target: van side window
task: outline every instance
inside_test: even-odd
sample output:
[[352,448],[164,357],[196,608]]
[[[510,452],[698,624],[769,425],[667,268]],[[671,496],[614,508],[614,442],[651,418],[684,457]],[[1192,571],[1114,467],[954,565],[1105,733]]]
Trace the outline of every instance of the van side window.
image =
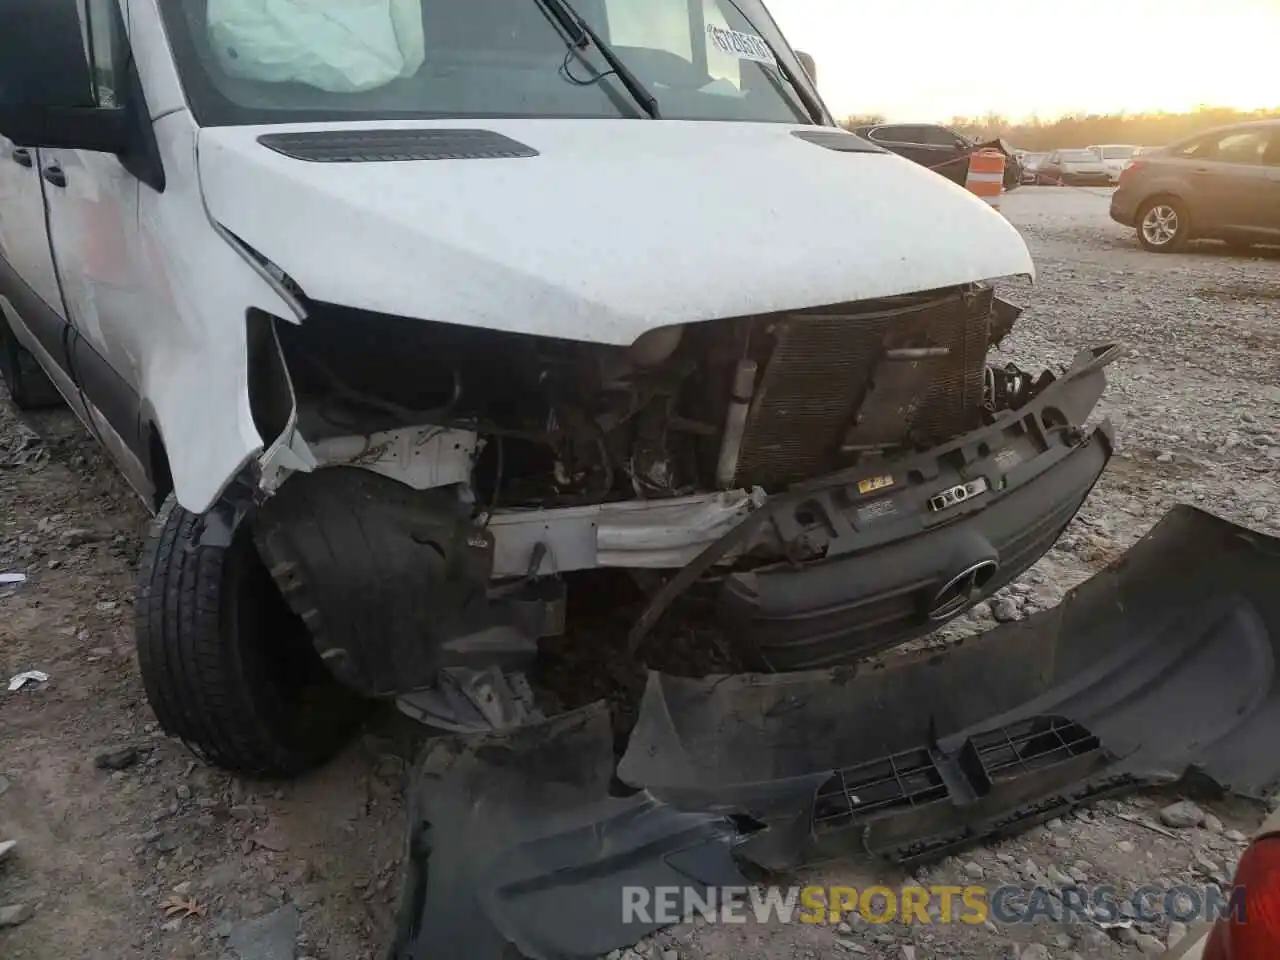
[[117,0],[81,0],[81,16],[85,31],[86,47],[96,105],[103,108],[119,107],[125,65],[123,27]]

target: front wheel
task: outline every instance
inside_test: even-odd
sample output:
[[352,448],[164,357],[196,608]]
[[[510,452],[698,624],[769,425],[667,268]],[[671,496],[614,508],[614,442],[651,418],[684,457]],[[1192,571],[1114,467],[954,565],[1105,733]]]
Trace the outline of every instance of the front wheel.
[[1190,219],[1185,206],[1178,200],[1165,196],[1148,202],[1139,210],[1137,232],[1139,241],[1145,249],[1155,252],[1173,252],[1183,248],[1189,239],[1190,229]]
[[338,684],[322,664],[304,624],[288,607],[258,555],[247,523],[241,526],[229,547],[199,544],[200,517],[180,508],[171,497],[160,512],[142,565],[136,609],[136,642],[146,695],[162,728],[213,765],[250,776],[293,777],[327,760],[346,742],[363,717],[365,702]]

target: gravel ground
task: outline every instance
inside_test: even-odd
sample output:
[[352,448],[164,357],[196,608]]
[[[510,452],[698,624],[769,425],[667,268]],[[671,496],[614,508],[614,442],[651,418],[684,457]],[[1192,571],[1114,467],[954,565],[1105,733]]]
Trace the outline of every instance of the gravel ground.
[[[39,668],[51,679],[0,697],[0,839],[18,842],[0,861],[0,906],[26,907],[0,916],[0,955],[9,960],[208,958],[350,960],[379,956],[391,926],[402,836],[401,780],[409,737],[388,716],[380,719],[336,761],[310,777],[285,785],[248,782],[207,768],[157,731],[138,679],[131,638],[131,592],[146,514],[67,413],[46,414],[30,422],[44,443],[32,443],[6,403],[0,404],[0,572],[25,572],[29,582],[0,589],[0,677]],[[1264,531],[1280,533],[1280,364],[1280,249],[1245,258],[1208,243],[1176,257],[1146,254],[1129,232],[1108,221],[1106,191],[1025,187],[1005,199],[1005,213],[1026,233],[1040,268],[1039,284],[1004,291],[1029,308],[1005,348],[1010,358],[1030,368],[1069,361],[1078,348],[1120,340],[1132,355],[1109,372],[1111,385],[1100,411],[1116,423],[1121,450],[1069,533],[1024,581],[929,644],[1043,607],[1123,551],[1175,503],[1189,502]],[[1146,881],[1177,883],[1227,877],[1263,811],[1240,802],[1206,804],[1202,825],[1153,829],[1168,795],[1111,802],[929,869],[930,883],[1059,883],[1065,875],[1128,889]],[[643,956],[685,960],[731,956],[767,960],[832,957],[896,960],[967,957],[1071,958],[1151,955],[1182,931],[1161,922],[1108,934],[1074,925],[680,926],[643,945]],[[901,884],[907,878],[878,864],[848,863],[781,880],[857,886]],[[247,942],[264,931],[246,922],[263,917],[281,944],[270,953]],[[193,916],[165,914],[173,896],[194,908]]]

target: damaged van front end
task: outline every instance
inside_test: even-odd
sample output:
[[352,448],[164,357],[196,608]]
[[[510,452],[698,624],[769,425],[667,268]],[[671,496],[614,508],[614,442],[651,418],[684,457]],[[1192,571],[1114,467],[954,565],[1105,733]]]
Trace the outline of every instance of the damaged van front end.
[[656,330],[628,348],[464,328],[314,304],[302,325],[277,322],[274,329],[294,400],[289,437],[261,457],[254,539],[290,606],[307,624],[326,664],[343,682],[367,696],[401,695],[430,686],[442,667],[522,666],[535,657],[537,640],[563,631],[566,588],[582,570],[618,568],[669,577],[632,635],[635,646],[679,592],[708,577],[719,583],[721,610],[744,657],[763,669],[790,670],[847,662],[929,632],[1008,583],[1047,550],[1073,516],[1111,456],[1111,428],[1085,429],[1115,349],[1086,350],[1066,372],[1036,375],[988,363],[987,350],[1015,313],[982,284],[952,290]]
[[[991,278],[1032,272],[1024,243],[1010,225],[971,196],[845,133],[752,126],[719,130],[618,125],[538,122],[471,139],[472,149],[503,146],[504,157],[408,163],[365,162],[365,151],[415,151],[441,138],[436,126],[367,132],[356,145],[324,132],[204,131],[200,170],[208,210],[227,240],[298,309],[288,318],[250,311],[250,388],[264,447],[249,481],[232,485],[214,513],[247,523],[259,553],[334,677],[363,696],[390,697],[431,688],[442,668],[525,668],[541,639],[564,632],[567,595],[589,570],[630,570],[654,592],[631,634],[631,652],[683,590],[711,583],[741,662],[780,671],[850,662],[931,631],[1007,584],[1049,548],[1077,510],[1111,455],[1110,427],[1087,428],[1115,348],[1087,351],[1062,373],[1028,372],[988,358],[1021,312],[996,296]],[[770,184],[771,233],[713,175],[732,167],[741,179]],[[564,179],[596,215],[560,222],[548,183]],[[479,197],[505,212],[500,221],[477,215]],[[451,165],[452,179],[429,180],[433,163]],[[698,197],[681,193],[692,165]],[[579,140],[594,140],[589,165]]]

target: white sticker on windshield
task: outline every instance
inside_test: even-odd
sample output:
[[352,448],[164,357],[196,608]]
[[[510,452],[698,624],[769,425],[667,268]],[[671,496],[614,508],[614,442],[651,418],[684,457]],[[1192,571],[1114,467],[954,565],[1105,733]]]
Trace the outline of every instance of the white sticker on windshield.
[[710,42],[719,50],[736,58],[777,66],[776,58],[766,42],[758,35],[740,32],[731,29],[719,27],[713,24],[707,24],[707,32]]

